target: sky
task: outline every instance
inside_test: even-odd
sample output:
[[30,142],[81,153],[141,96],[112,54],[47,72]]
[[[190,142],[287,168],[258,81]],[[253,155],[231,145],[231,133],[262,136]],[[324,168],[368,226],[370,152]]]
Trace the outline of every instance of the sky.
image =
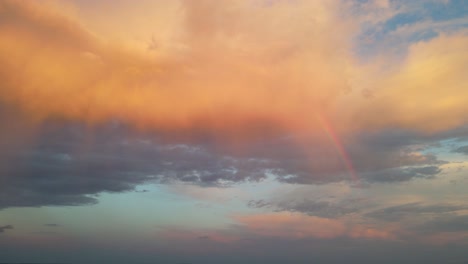
[[468,262],[468,2],[464,0],[162,0],[40,0],[4,0],[0,2],[0,254],[0,263],[157,263],[170,264],[253,263],[344,263],[459,264]]

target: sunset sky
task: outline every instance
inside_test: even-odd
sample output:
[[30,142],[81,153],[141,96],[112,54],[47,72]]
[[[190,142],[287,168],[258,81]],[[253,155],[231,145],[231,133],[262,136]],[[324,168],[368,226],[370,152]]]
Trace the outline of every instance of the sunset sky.
[[61,0],[0,0],[0,263],[64,263],[261,264],[300,263],[401,264],[468,264],[468,0]]

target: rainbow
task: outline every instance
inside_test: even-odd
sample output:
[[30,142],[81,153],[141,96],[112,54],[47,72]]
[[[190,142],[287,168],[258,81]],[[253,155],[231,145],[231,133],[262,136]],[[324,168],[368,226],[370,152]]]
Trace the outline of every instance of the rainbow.
[[353,165],[352,160],[346,150],[343,144],[333,128],[330,122],[321,115],[322,114],[317,113],[316,117],[327,136],[329,140],[333,145],[343,164],[346,168],[350,177],[354,181],[358,181],[359,179],[358,175]]

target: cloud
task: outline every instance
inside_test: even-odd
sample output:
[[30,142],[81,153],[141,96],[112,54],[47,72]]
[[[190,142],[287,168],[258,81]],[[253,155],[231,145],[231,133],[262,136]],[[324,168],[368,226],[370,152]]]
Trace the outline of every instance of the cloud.
[[424,167],[398,168],[384,170],[366,174],[364,176],[366,180],[372,183],[387,183],[402,182],[417,178],[430,179],[435,177],[435,175],[439,174],[442,170],[437,166],[426,166]]
[[438,216],[449,213],[455,213],[455,212],[468,209],[468,206],[464,205],[437,204],[436,204],[407,203],[409,204],[405,204],[388,207],[381,209],[375,210],[365,214],[366,217],[376,218],[377,219],[387,221],[400,221],[406,219],[404,218],[422,217],[422,215],[434,216]]
[[[317,128],[317,122],[304,113],[326,112],[329,104],[347,89],[347,69],[351,60],[347,38],[351,29],[351,23],[343,23],[336,1],[294,4],[281,1],[270,7],[254,6],[249,2],[230,1],[221,5],[215,0],[195,4],[190,1],[183,1],[181,18],[179,43],[186,48],[160,58],[128,49],[100,38],[74,18],[49,11],[37,4],[6,0],[2,5],[0,58],[4,62],[0,68],[0,77],[3,83],[0,92],[3,102],[17,107],[35,120],[44,120],[52,116],[94,123],[104,122],[111,119],[119,119],[136,127],[173,133],[191,130],[186,136],[198,133],[245,139],[284,130],[300,130],[305,126],[309,133]],[[289,19],[293,12],[298,19]]]
[[383,239],[393,239],[394,235],[390,232],[385,230],[379,230],[356,225],[357,226],[348,226],[344,223],[337,220],[305,215],[300,213],[278,212],[280,213],[261,214],[235,217],[237,221],[246,226],[252,233],[267,237],[275,237],[291,239],[301,239],[309,237],[324,239],[329,239],[344,236],[354,238]]
[[225,154],[220,155],[206,145],[193,145],[177,143],[165,143],[153,137],[145,137],[141,134],[135,135],[116,125],[104,126],[89,133],[79,124],[49,123],[41,129],[33,146],[14,148],[7,147],[0,151],[2,158],[0,178],[3,183],[0,187],[0,208],[11,207],[55,205],[78,205],[93,204],[97,202],[96,195],[102,192],[118,192],[133,191],[138,185],[149,182],[160,183],[181,182],[203,186],[227,186],[244,181],[259,181],[266,177],[270,165],[261,160],[242,157],[235,157]]
[[459,147],[453,150],[453,152],[460,153],[467,155],[468,155],[468,146],[463,146]]
[[[164,250],[174,254],[189,253],[193,256],[210,254],[209,261],[218,262],[228,261],[228,263],[248,262],[255,263],[284,263],[291,261],[298,263],[324,262],[336,264],[343,263],[343,259],[356,263],[371,263],[376,262],[388,264],[396,262],[401,263],[429,263],[434,264],[444,262],[462,263],[466,258],[463,246],[442,246],[431,243],[416,241],[408,243],[395,239],[375,239],[340,237],[328,239],[322,239],[310,237],[301,239],[296,239],[266,236],[253,235],[245,239],[242,239],[228,243],[214,243],[208,240],[200,240],[193,237],[186,240],[180,240],[176,243],[168,240],[164,243],[168,245]],[[435,254],[427,254],[428,250]],[[339,248],[339,254],[336,253]]]
[[[441,216],[426,222],[417,228],[421,231],[431,232],[457,232],[461,233],[465,232],[465,236],[468,231],[468,215],[449,215],[445,216]],[[466,209],[468,208],[463,208]]]
[[271,207],[271,204],[268,202],[262,199],[260,200],[252,200],[248,201],[248,206],[252,208],[266,208]]
[[[465,31],[455,30],[393,47],[403,54],[396,58],[391,50],[362,66],[352,47],[361,22],[349,13],[343,1],[181,1],[177,12],[151,16],[144,26],[150,30],[143,50],[111,38],[105,27],[97,30],[87,17],[72,17],[31,2],[3,1],[0,5],[0,124],[0,208],[32,206],[89,205],[97,203],[101,192],[119,193],[138,190],[139,184],[154,183],[184,186],[169,190],[205,200],[214,192],[246,181],[257,182],[273,177],[275,186],[321,185],[306,187],[312,190],[302,197],[258,198],[271,182],[266,183],[247,205],[259,211],[274,211],[262,214],[236,215],[227,230],[167,231],[162,246],[142,241],[145,251],[160,246],[185,257],[194,251],[213,262],[213,255],[227,251],[239,258],[256,257],[260,262],[341,263],[352,256],[371,262],[404,262],[445,263],[449,260],[465,260],[466,252],[457,247],[432,248],[410,236],[412,231],[432,234],[466,232],[465,206],[456,204],[408,203],[413,195],[429,192],[428,197],[448,199],[443,191],[437,194],[425,188],[451,179],[438,176],[446,162],[430,146],[444,140],[467,135],[466,50],[468,44]],[[364,21],[381,24],[402,10],[394,9],[402,1],[357,1],[368,7]],[[329,198],[330,193],[316,191],[338,181],[348,188],[346,192],[373,193],[375,201],[359,202],[348,196],[342,199]],[[396,38],[406,38],[435,24],[422,23],[395,29]],[[60,251],[61,239],[49,243],[33,233],[31,245]],[[393,206],[376,207],[377,203],[388,198],[390,192]],[[114,25],[125,36],[134,36],[130,29]],[[112,248],[138,248],[123,241]],[[124,14],[120,19],[124,25],[135,23]],[[103,8],[98,17],[105,21],[108,9]],[[437,31],[454,24],[439,22]],[[89,248],[70,244],[64,254],[71,248]],[[8,225],[0,228],[0,233],[13,227]],[[119,254],[101,253],[118,259]],[[382,252],[392,257],[382,261]],[[467,153],[463,146],[454,152]]]
[[[432,179],[442,170],[438,167],[448,162],[439,159],[433,153],[422,153],[421,144],[409,141],[387,146],[384,140],[378,139],[378,141],[354,139],[341,143],[346,149],[346,156],[338,155],[333,142],[327,141],[310,145],[311,149],[301,150],[305,152],[302,156],[294,156],[295,159],[288,158],[288,153],[284,153],[284,157],[275,171],[281,181],[291,183],[314,184],[322,184],[333,182],[346,180],[355,180],[367,182],[403,182],[418,178]],[[345,158],[352,167],[347,166],[344,160]],[[427,144],[434,141],[427,140]]]
[[[82,123],[55,121],[48,121],[36,129],[33,143],[21,147],[6,141],[0,151],[1,163],[0,179],[5,183],[0,188],[0,208],[11,207],[55,205],[87,205],[96,203],[98,194],[102,192],[119,192],[134,191],[138,185],[150,182],[157,183],[182,183],[207,187],[228,187],[245,181],[258,182],[271,176],[279,181],[309,184],[323,184],[341,181],[353,181],[332,145],[328,142],[314,146],[312,151],[303,151],[293,138],[276,138],[259,141],[240,152],[217,147],[209,142],[201,142],[167,141],[152,134],[139,133],[117,122],[90,128]],[[357,143],[349,148],[350,156],[353,160],[361,181],[372,182],[400,182],[418,178],[431,178],[439,172],[438,165],[442,162],[430,154],[420,154],[414,151],[402,151],[398,148],[381,151],[379,146]],[[308,204],[283,205],[293,211],[300,211],[312,206],[329,206],[322,204]],[[317,215],[329,214],[335,209],[325,209]],[[364,160],[374,163],[367,166]]]
[[441,34],[463,31],[468,21],[464,15],[464,4],[460,1],[413,1],[409,2],[401,1],[355,1],[354,8],[355,16],[361,23],[361,31],[358,35],[359,41],[356,48],[362,57],[370,61],[386,60],[387,62],[392,61],[396,58],[401,58],[407,55],[408,47],[414,43],[420,41],[427,41],[437,37]]
[[13,229],[13,226],[11,225],[3,225],[5,226],[0,226],[0,233],[2,233],[9,229]]
[[357,212],[360,210],[359,206],[354,205],[352,200],[347,201],[347,204],[343,203],[333,203],[329,201],[316,201],[309,199],[302,199],[304,200],[282,201],[277,201],[267,202],[263,200],[251,200],[248,202],[248,206],[254,208],[270,208],[277,212],[281,212],[284,211],[301,213],[313,216],[324,218],[338,218],[350,214]]
[[[281,182],[305,184],[324,184],[343,181],[360,181],[366,183],[399,183],[421,178],[432,179],[439,173],[444,162],[435,155],[415,148],[455,136],[465,115],[449,115],[451,110],[463,111],[463,105],[440,89],[420,90],[435,84],[419,77],[418,71],[433,72],[434,83],[447,79],[450,92],[463,94],[459,85],[464,78],[458,69],[463,68],[465,37],[461,34],[442,35],[436,39],[415,44],[398,71],[384,72],[377,79],[369,78],[376,89],[372,98],[354,101],[346,96],[356,73],[374,77],[353,59],[351,38],[358,31],[356,17],[344,15],[339,1],[315,2],[276,2],[266,5],[231,1],[221,4],[217,1],[181,2],[181,12],[176,14],[177,39],[156,37],[157,41],[167,40],[163,48],[144,52],[113,42],[94,32],[91,24],[81,23],[80,17],[67,16],[64,12],[52,12],[34,3],[6,1],[1,4],[0,57],[4,63],[0,67],[0,78],[4,84],[0,89],[2,119],[26,123],[0,131],[0,139],[10,150],[0,151],[0,179],[6,183],[0,187],[0,208],[16,206],[69,205],[94,204],[98,193],[133,191],[137,185],[149,182],[168,183],[177,181],[202,186],[228,186],[245,181],[260,181],[270,176]],[[332,209],[333,204],[307,202],[284,206],[291,210],[332,216],[348,209]],[[430,102],[440,99],[432,91],[438,91],[450,107],[434,112],[452,117],[421,121],[427,107],[431,110],[435,104],[419,104],[420,92]],[[452,120],[459,120],[423,135],[417,126]],[[10,141],[26,131],[32,131],[28,141],[14,146]],[[457,69],[443,71],[433,65],[445,64]],[[384,1],[371,8],[386,9],[390,7]],[[413,110],[411,102],[400,105],[400,100],[418,101]]]
[[187,230],[179,228],[166,228],[160,231],[159,235],[164,237],[168,241],[186,242],[195,241],[200,244],[194,248],[204,247],[204,243],[212,244],[212,242],[221,243],[226,246],[233,245],[241,245],[244,243],[257,243],[265,240],[288,241],[292,243],[299,241],[305,242],[311,240],[322,241],[333,241],[336,239],[350,239],[354,241],[367,240],[393,240],[396,236],[389,230],[381,230],[357,224],[349,223],[334,219],[330,219],[306,215],[301,213],[279,212],[274,213],[243,215],[237,215],[233,217],[235,224],[225,229]]
[[377,129],[395,127],[422,132],[422,134],[428,134],[447,131],[464,126],[468,121],[464,113],[468,110],[465,103],[468,95],[464,85],[467,81],[467,77],[463,70],[468,60],[468,52],[465,48],[468,44],[468,38],[464,30],[450,34],[444,34],[427,41],[421,41],[411,44],[405,59],[398,67],[375,80],[373,84],[375,88],[373,92],[374,97],[363,102],[354,120],[358,120],[361,126]]

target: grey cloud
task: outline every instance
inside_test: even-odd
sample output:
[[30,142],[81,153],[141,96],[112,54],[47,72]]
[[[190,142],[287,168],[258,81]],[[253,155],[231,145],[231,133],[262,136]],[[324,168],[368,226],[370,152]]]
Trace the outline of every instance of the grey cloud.
[[4,230],[13,229],[13,226],[11,225],[3,225],[5,226],[0,226],[0,233],[2,233],[6,231]]
[[430,179],[434,177],[442,171],[438,166],[426,166],[424,167],[397,168],[395,168],[364,174],[363,176],[368,182],[375,183],[390,183],[408,181],[415,178],[421,178]]
[[[136,186],[149,181],[163,183],[174,181],[182,181],[200,185],[224,185],[246,180],[257,181],[266,177],[267,168],[263,160],[248,158],[235,158],[225,155],[218,155],[203,146],[197,145],[163,143],[154,138],[133,138],[125,128],[112,124],[98,128],[91,134],[87,134],[85,128],[78,124],[56,124],[52,122],[43,126],[35,143],[28,147],[11,149],[7,152],[2,152],[0,156],[0,181],[0,208],[30,206],[57,205],[78,205],[93,204],[97,202],[95,195],[101,192],[122,192],[135,190]],[[91,140],[93,144],[86,144]]]
[[262,199],[260,200],[250,200],[247,205],[252,208],[267,208],[272,206],[271,203],[268,202]]
[[437,204],[430,204],[412,203],[407,204],[399,205],[376,210],[365,214],[365,216],[381,220],[388,221],[399,221],[407,217],[418,216],[422,214],[433,215],[439,215],[448,213],[452,213],[458,211],[468,209],[468,206],[464,205]]
[[425,175],[436,175],[440,173],[441,171],[441,169],[439,167],[435,166],[427,166],[425,167],[419,167],[413,168],[412,167],[411,172],[418,174]]
[[[326,184],[331,182],[352,181],[348,171],[331,143],[313,139],[318,144],[309,146],[305,149],[290,135],[260,138],[248,145],[242,153],[219,147],[207,136],[188,141],[176,137],[168,138],[154,130],[149,134],[138,133],[116,120],[90,128],[86,124],[54,120],[45,122],[36,128],[35,141],[30,144],[16,145],[11,143],[17,130],[14,126],[0,131],[0,182],[0,208],[13,207],[56,205],[60,206],[91,205],[98,202],[96,195],[102,192],[116,192],[136,191],[138,185],[150,182],[163,184],[178,181],[204,186],[226,186],[245,181],[259,181],[271,175],[281,182],[305,184]],[[343,142],[361,180],[369,183],[384,182],[389,183],[407,181],[417,178],[433,178],[440,170],[439,165],[444,163],[431,154],[415,154],[404,145],[417,142],[405,133],[391,136],[386,136],[372,135],[356,141],[344,138]],[[20,116],[11,109],[0,104],[0,121],[22,120]],[[307,206],[323,208],[328,206],[320,203],[311,205],[297,204],[282,206],[294,210],[306,210]],[[335,214],[332,209],[322,209],[320,215]],[[396,147],[391,143],[399,141],[404,142]]]
[[[438,159],[435,154],[421,152],[448,136],[459,136],[465,133],[465,129],[454,134],[444,133],[430,136],[418,135],[413,132],[401,131],[382,131],[378,133],[364,133],[354,138],[343,138],[342,142],[348,157],[356,173],[361,180],[369,182],[397,182],[408,181],[414,178],[423,178],[430,179],[439,172],[439,166],[448,162]],[[278,175],[278,180],[290,183],[313,184],[323,184],[352,179],[341,157],[337,155],[335,149],[329,144],[319,144],[308,151],[310,157],[298,156],[288,159],[289,153],[283,151],[284,157],[280,159],[280,164],[274,172]]]
[[[39,193],[39,191],[35,190],[33,186],[28,186],[22,190],[16,186],[13,186],[14,190],[10,186],[8,192],[6,191],[0,194],[0,209],[11,207],[37,207],[50,205],[63,206],[91,205],[95,204],[99,201],[96,198],[85,195],[60,195],[44,193]],[[1,189],[6,189],[5,187]],[[31,192],[29,194],[26,192]]]
[[[284,169],[273,170],[272,172],[277,173],[278,180],[290,183],[311,184],[326,184],[331,182],[348,181],[363,181],[363,183],[393,183],[404,182],[419,178],[422,179],[432,179],[443,170],[438,166],[432,165],[434,166],[409,166],[389,168],[381,170],[377,168],[373,170],[355,171],[357,178],[354,180],[348,171],[342,171],[323,173],[315,173],[305,170],[301,170],[290,173]],[[430,161],[427,163],[431,164],[434,163]]]
[[[97,203],[96,195],[102,192],[123,192],[136,190],[136,186],[149,182],[164,183],[179,181],[205,186],[221,185],[226,186],[244,181],[259,181],[270,175],[276,176],[279,181],[308,184],[317,184],[349,180],[349,176],[332,146],[324,147],[320,145],[307,156],[287,138],[267,138],[254,143],[249,148],[246,155],[239,155],[225,150],[221,151],[207,142],[174,142],[162,140],[155,135],[149,136],[135,134],[131,129],[117,122],[96,127],[91,131],[82,124],[50,121],[42,125],[34,144],[21,148],[12,148],[7,152],[0,153],[0,167],[7,169],[0,171],[0,178],[3,183],[0,187],[0,208],[13,207],[53,205],[85,205]],[[382,168],[398,166],[403,163],[413,165],[440,163],[435,156],[425,155],[413,157],[409,154],[399,154],[397,150],[384,154],[374,154],[370,151],[351,146],[349,155],[357,161],[373,156],[375,167],[365,167],[355,161],[357,170],[372,171]],[[437,166],[399,168],[377,173],[367,173],[362,179],[371,182],[389,182],[409,180],[415,177],[430,178],[439,171]],[[306,210],[306,205],[302,204],[288,205],[291,210]],[[335,214],[332,209],[321,209],[322,214]],[[315,204],[311,207],[327,207],[323,204]]]
[[360,209],[349,205],[333,203],[325,201],[320,201],[304,200],[299,202],[285,203],[280,203],[278,206],[280,210],[285,210],[293,212],[298,212],[305,213],[309,215],[326,218],[335,218],[339,217],[356,212]]
[[468,155],[468,145],[464,146],[462,146],[457,148],[453,150],[453,152],[460,153],[467,155]]
[[361,209],[352,203],[355,202],[351,199],[345,202],[316,201],[308,199],[303,199],[298,201],[296,200],[287,201],[269,202],[262,200],[252,200],[248,202],[248,206],[254,208],[272,208],[276,211],[280,211],[299,212],[314,216],[325,218],[335,218],[354,213],[359,211]]

